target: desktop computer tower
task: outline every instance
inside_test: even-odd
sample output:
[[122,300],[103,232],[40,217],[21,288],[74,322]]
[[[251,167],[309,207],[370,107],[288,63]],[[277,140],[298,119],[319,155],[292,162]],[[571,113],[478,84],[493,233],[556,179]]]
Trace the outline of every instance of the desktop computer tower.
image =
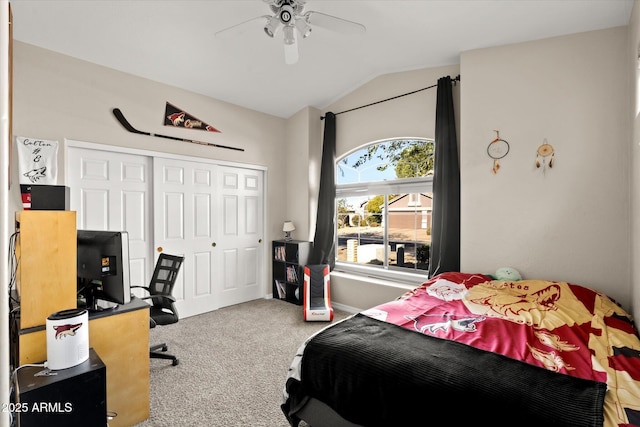
[[15,408],[19,427],[75,427],[79,426],[88,427],[106,427],[107,423],[106,394],[106,367],[94,350],[90,349],[89,359],[82,363],[70,368],[52,371],[56,375],[41,375],[45,368],[28,366],[20,369],[17,374],[16,399]]

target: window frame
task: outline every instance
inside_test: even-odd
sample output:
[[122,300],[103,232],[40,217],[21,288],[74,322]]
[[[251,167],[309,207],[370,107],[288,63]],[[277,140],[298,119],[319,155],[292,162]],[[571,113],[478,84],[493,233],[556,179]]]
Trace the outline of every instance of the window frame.
[[[338,213],[338,200],[366,195],[385,195],[385,206],[388,206],[388,195],[396,194],[409,194],[432,193],[433,185],[433,173],[423,177],[413,178],[398,178],[390,180],[359,182],[346,184],[339,184],[336,178],[336,191],[334,209],[336,220]],[[424,273],[416,273],[407,268],[392,266],[374,266],[343,261],[339,261],[337,252],[339,235],[338,231],[339,223],[335,220],[335,239],[336,255],[334,271],[405,283],[421,284],[428,278],[428,270],[424,270]],[[421,137],[397,137],[371,142],[347,153],[341,157],[336,159],[336,170],[343,159],[372,145],[390,143],[401,140],[411,140],[434,144],[434,139]],[[384,243],[388,238],[388,221],[384,221]]]

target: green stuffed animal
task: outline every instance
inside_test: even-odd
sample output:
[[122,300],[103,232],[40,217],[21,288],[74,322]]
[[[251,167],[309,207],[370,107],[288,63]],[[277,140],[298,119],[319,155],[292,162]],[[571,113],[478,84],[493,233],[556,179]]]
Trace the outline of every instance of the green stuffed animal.
[[504,267],[496,270],[495,275],[491,276],[496,280],[513,281],[517,281],[522,280],[522,275],[514,268],[508,267]]

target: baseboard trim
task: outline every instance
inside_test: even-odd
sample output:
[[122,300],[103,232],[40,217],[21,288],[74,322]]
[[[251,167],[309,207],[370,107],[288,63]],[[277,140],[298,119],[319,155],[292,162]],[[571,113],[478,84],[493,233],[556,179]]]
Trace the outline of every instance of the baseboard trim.
[[355,314],[360,312],[364,310],[363,309],[339,303],[332,302],[332,304],[333,308],[339,310],[344,311],[348,313]]
[[[355,314],[364,310],[365,309],[358,308],[351,306],[343,304],[332,302],[332,307],[335,309],[343,311],[351,314]],[[272,293],[264,295],[264,299],[273,299],[273,293]]]

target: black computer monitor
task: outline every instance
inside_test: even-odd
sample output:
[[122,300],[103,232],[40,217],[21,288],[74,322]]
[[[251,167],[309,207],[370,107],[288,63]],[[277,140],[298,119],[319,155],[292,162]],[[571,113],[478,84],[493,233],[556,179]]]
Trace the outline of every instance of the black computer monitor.
[[[130,302],[129,242],[128,233],[124,231],[77,230],[77,264],[78,294],[80,299],[84,299],[86,307],[90,310],[97,311],[112,307],[116,304],[125,304]],[[112,304],[104,304],[100,305],[100,301],[106,301]]]

